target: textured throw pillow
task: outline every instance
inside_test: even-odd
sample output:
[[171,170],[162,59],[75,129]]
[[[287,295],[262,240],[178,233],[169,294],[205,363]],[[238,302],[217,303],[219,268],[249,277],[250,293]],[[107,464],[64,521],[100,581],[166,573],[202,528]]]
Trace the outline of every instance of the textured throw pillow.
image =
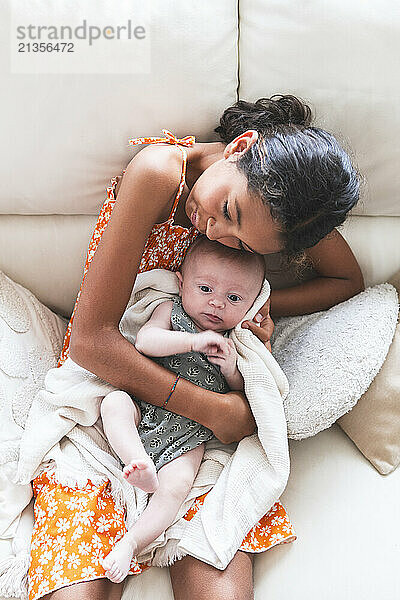
[[[337,422],[364,455],[383,476],[395,470],[400,463],[400,320],[397,325],[395,334],[384,363],[381,369],[366,392],[351,411],[340,418]],[[400,270],[389,282],[395,287],[400,295]]]
[[312,436],[329,427],[341,416],[351,410],[368,388],[384,362],[394,335],[398,313],[398,297],[395,288],[388,284],[379,284],[327,310],[309,315],[282,318],[277,321],[272,340],[272,353],[289,380],[289,392],[284,404],[289,437],[297,440]]
[[32,494],[31,486],[17,486],[10,481],[13,474],[8,472],[7,463],[14,455],[16,442],[20,437],[27,415],[28,399],[32,400],[36,393],[43,385],[45,375],[48,370],[56,365],[66,327],[66,321],[41,304],[31,292],[13,281],[0,271],[0,450],[0,492],[2,499],[0,503],[0,540],[4,540],[0,568],[0,596],[19,597],[21,590],[21,572],[24,574],[29,556],[30,532],[32,528],[32,510],[28,511],[25,518],[19,519],[21,508],[28,504]]
[[4,411],[12,405],[12,415],[16,424],[20,425],[24,423],[26,416],[19,411],[19,405],[26,406],[27,402],[19,403],[18,397],[35,394],[37,390],[41,388],[48,369],[55,366],[59,353],[66,326],[66,321],[39,302],[31,292],[13,281],[0,271],[0,394],[1,400],[0,405]]

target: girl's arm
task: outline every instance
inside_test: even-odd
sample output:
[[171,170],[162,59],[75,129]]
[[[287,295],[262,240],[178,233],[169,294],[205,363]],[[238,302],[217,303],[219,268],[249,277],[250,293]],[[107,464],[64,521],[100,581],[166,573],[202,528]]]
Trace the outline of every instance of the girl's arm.
[[317,277],[302,284],[279,290],[272,290],[269,301],[258,311],[262,318],[257,321],[261,325],[247,320],[242,324],[251,330],[262,342],[267,344],[273,332],[274,326],[271,318],[307,314],[327,309],[355,295],[364,290],[364,282],[360,267],[349,246],[339,232],[335,229],[315,246],[305,251],[311,261],[314,269],[317,273]]
[[[84,281],[72,328],[70,344],[70,355],[72,360],[118,388],[124,390],[154,405],[161,406],[168,395],[175,380],[175,375],[141,354],[121,334],[118,326],[129,300],[146,240],[154,223],[161,222],[167,218],[178,187],[181,171],[181,153],[168,146],[151,146],[141,151],[133,158],[124,175],[110,220],[103,234]],[[254,432],[255,423],[244,395],[237,392],[218,394],[199,387],[181,378],[170,401],[171,410],[196,421],[213,430],[216,436],[223,442],[237,441]]]
[[271,294],[271,317],[299,315],[325,310],[355,295],[364,290],[364,280],[358,263],[347,243],[338,231],[335,230],[314,246],[306,251],[307,256],[311,259],[313,267],[317,273],[317,277],[300,285],[280,290],[274,290]]

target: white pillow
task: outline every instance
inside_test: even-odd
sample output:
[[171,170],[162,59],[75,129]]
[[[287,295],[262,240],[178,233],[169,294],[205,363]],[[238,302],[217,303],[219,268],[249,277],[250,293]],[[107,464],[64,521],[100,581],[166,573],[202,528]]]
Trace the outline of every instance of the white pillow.
[[19,400],[22,396],[32,395],[42,387],[45,375],[50,368],[56,366],[62,343],[67,323],[65,319],[55,314],[38,300],[31,292],[13,281],[0,271],[0,392],[4,399],[0,404],[4,411],[12,405],[12,415],[16,424],[21,426],[25,424],[27,403]]
[[[31,292],[12,280],[0,271],[0,432],[2,473],[4,478],[7,474],[7,462],[14,458],[16,443],[20,436],[32,400],[38,390],[42,387],[45,375],[50,368],[56,366],[67,323],[64,319],[55,314],[40,302]],[[0,538],[13,538],[19,520],[12,522],[12,516],[15,511],[15,518],[19,515],[18,503],[8,502],[2,508],[0,516]],[[12,498],[10,487],[7,491],[7,497]],[[24,493],[19,489],[18,494]]]
[[[37,392],[43,385],[45,375],[48,370],[56,365],[61,348],[67,322],[38,301],[32,293],[10,279],[0,271],[0,430],[1,456],[0,489],[3,500],[0,504],[0,540],[2,540],[2,554],[7,553],[7,557],[0,560],[0,595],[17,596],[23,591],[21,576],[29,558],[30,533],[33,525],[31,507],[29,521],[25,523],[20,518],[21,511],[29,502],[32,495],[31,486],[17,486],[10,481],[13,474],[8,471],[8,462],[15,457],[16,449],[31,402]],[[13,541],[12,545],[5,540]]]
[[329,427],[340,417],[351,409],[368,388],[384,362],[395,332],[398,313],[398,298],[396,290],[392,285],[385,283],[370,288],[348,300],[325,311],[302,316],[287,317],[277,320],[272,342],[272,353],[289,380],[289,393],[284,402],[285,411],[288,427],[288,437],[297,440],[312,436]]

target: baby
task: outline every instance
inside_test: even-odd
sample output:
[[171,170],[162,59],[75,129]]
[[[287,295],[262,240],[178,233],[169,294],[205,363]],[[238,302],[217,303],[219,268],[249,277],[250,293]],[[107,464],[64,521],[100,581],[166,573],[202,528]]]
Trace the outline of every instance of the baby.
[[[236,365],[237,357],[233,342],[226,336],[243,318],[260,292],[264,278],[264,260],[260,255],[239,251],[209,240],[201,235],[189,248],[180,272],[176,272],[179,282],[179,298],[164,302],[155,309],[150,319],[138,332],[135,345],[138,351],[153,358],[163,366],[202,387],[222,393],[232,390],[243,390],[243,379]],[[205,442],[213,437],[213,433],[198,423],[164,409],[130,397],[127,393],[119,390],[110,393],[102,400],[101,413],[105,433],[112,447],[125,465],[123,475],[132,485],[152,494],[148,506],[134,525],[102,561],[107,577],[116,584],[122,582],[128,573],[132,557],[138,554],[171,524],[192,486],[203,456]]]

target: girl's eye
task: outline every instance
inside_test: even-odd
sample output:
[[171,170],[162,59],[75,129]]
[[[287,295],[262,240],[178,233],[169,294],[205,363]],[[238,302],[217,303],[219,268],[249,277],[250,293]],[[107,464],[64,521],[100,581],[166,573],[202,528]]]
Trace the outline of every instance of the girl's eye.
[[199,286],[201,290],[201,291],[206,292],[210,292],[211,290],[212,289],[208,286],[206,285],[203,285]]
[[223,214],[225,219],[230,220],[231,220],[230,216],[227,209],[228,205],[228,201],[226,200],[223,206]]
[[235,302],[235,303],[240,301],[241,299],[238,295],[234,294],[230,294],[228,297],[230,301]]

